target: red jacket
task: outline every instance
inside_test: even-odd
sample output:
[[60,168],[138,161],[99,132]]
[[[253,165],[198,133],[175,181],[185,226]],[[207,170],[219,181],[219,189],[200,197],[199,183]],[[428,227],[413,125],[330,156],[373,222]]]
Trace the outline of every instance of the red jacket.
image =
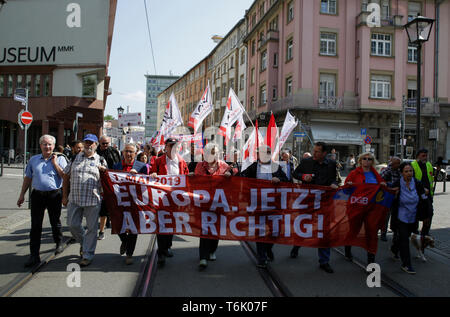
[[[167,163],[166,159],[167,155],[165,154],[160,157],[156,159],[155,164],[152,164],[150,173],[156,173],[159,175],[167,175]],[[189,171],[186,163],[182,157],[178,155],[179,165],[179,174],[181,175],[185,175],[189,174]]]
[[[362,167],[359,167],[352,171],[351,171],[345,180],[345,184],[349,183],[347,182],[351,182],[354,184],[365,183],[365,176]],[[371,167],[371,170],[375,176],[377,180],[378,184],[379,184],[385,181],[373,167]]]

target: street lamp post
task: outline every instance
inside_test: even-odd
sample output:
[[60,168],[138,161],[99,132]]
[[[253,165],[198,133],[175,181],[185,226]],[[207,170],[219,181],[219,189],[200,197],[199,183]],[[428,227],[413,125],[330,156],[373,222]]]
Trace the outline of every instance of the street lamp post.
[[[123,131],[123,127],[122,129],[119,125],[120,133],[121,131],[120,136],[118,139],[119,143],[118,146],[120,152],[121,149],[121,142]],[[119,116],[123,114],[125,109],[121,107],[119,107],[118,109],[117,107],[118,115],[118,122],[119,120]]]
[[410,44],[416,45],[417,49],[417,83],[416,116],[416,153],[421,147],[420,123],[421,117],[421,55],[422,43],[426,42],[429,38],[431,33],[432,26],[435,20],[430,18],[423,17],[418,14],[414,19],[407,23],[404,27],[406,30]]

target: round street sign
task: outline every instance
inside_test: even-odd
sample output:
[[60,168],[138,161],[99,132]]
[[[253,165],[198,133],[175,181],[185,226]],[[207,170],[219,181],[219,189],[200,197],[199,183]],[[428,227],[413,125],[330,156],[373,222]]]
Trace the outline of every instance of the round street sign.
[[364,140],[365,144],[370,145],[372,142],[372,138],[369,136],[367,136]]
[[21,114],[20,118],[21,122],[25,125],[30,125],[32,123],[33,119],[33,117],[31,113],[27,111],[25,111]]

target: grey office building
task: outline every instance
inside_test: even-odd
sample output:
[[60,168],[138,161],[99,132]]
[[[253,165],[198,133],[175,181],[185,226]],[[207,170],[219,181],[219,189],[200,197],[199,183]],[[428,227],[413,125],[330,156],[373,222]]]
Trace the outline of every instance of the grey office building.
[[157,96],[163,91],[180,78],[177,76],[165,76],[149,75],[145,75],[147,84],[146,104],[145,127],[145,137],[151,137],[155,131],[159,129],[157,126],[157,117],[158,109]]

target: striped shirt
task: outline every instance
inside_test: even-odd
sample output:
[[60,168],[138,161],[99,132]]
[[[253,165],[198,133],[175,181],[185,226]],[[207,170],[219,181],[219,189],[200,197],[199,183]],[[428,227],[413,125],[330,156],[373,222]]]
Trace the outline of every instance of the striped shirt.
[[101,202],[101,196],[100,194],[102,190],[100,179],[100,172],[98,168],[100,166],[108,167],[107,166],[106,160],[102,157],[95,153],[92,157],[89,158],[85,157],[84,152],[78,154],[73,162],[68,164],[64,170],[64,174],[70,175],[70,187],[69,202],[82,207],[95,206]]

